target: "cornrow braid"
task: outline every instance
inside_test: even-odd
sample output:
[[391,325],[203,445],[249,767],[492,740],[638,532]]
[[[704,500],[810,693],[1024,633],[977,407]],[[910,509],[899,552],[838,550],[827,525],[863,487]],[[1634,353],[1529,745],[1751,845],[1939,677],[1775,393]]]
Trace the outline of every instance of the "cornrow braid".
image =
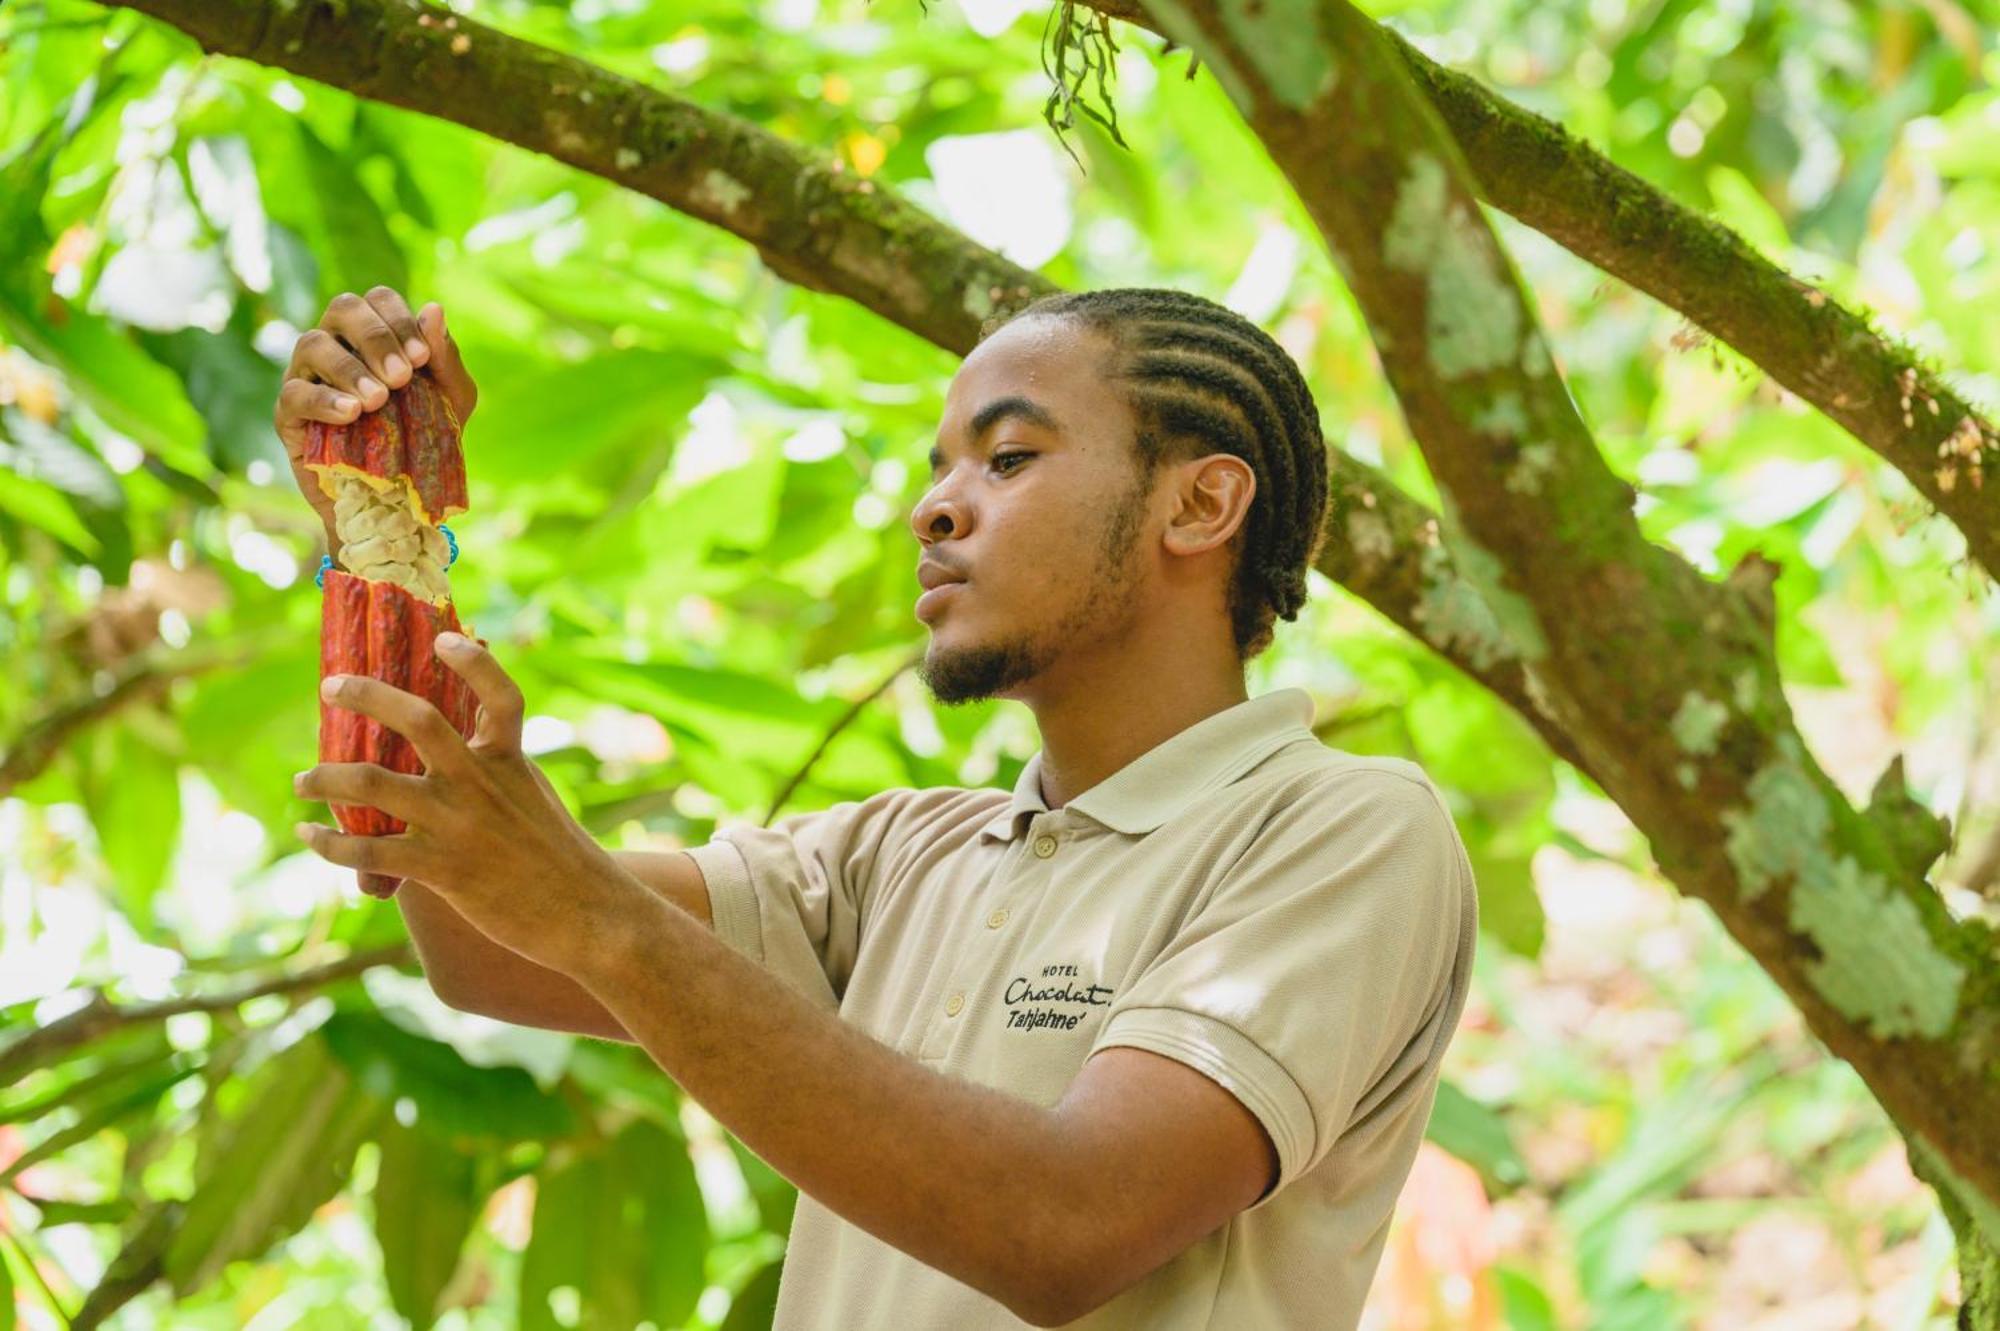
[[1306,571],[1317,557],[1325,537],[1328,490],[1326,455],[1314,400],[1294,360],[1265,331],[1233,311],[1192,293],[1161,288],[1116,288],[1046,295],[1010,314],[992,319],[981,329],[981,342],[1012,321],[1032,315],[1069,319],[1105,335],[1114,347],[1113,378],[1130,385],[1128,399],[1139,424],[1135,443],[1141,483],[1149,485],[1161,466],[1223,451],[1249,462],[1257,478],[1256,493],[1239,538],[1243,547],[1229,588],[1228,608],[1239,658],[1247,661],[1270,645],[1275,618],[1294,621],[1307,595]]

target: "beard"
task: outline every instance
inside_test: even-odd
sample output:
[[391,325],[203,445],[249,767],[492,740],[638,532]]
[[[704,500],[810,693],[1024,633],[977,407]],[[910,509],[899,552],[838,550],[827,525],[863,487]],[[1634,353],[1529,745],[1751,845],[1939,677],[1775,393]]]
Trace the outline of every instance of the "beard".
[[1152,486],[1152,474],[1141,474],[1137,483],[1112,507],[1102,532],[1097,563],[1080,581],[1087,593],[1053,621],[984,642],[940,647],[935,636],[916,673],[936,702],[949,707],[1004,696],[1039,678],[1076,647],[1121,631],[1133,610],[1132,597],[1142,575],[1136,556]]

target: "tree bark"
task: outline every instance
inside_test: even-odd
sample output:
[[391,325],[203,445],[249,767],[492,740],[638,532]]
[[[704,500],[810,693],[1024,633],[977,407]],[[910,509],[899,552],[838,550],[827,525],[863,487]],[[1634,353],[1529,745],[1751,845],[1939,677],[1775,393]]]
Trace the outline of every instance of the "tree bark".
[[[772,270],[801,285],[846,296],[890,321],[960,356],[976,346],[983,321],[1059,289],[1057,285],[1000,257],[879,186],[741,120],[697,106],[568,55],[515,39],[457,16],[384,0],[189,0],[119,0],[125,6],[180,27],[210,52],[255,60],[360,95],[458,123],[625,185],[751,242]],[[1337,449],[1329,449],[1330,514],[1340,538],[1328,541],[1318,567],[1514,707],[1563,759],[1584,766],[1567,737],[1532,707],[1519,663],[1485,649],[1484,610],[1453,573],[1436,537],[1436,516],[1373,468]]]
[[1633,490],[1605,464],[1555,369],[1516,272],[1478,206],[1464,158],[1381,29],[1343,0],[1146,0],[1146,10],[1207,63],[1299,194],[1357,297],[1392,385],[1441,491],[1444,541],[1494,611],[1504,651],[1522,662],[1534,703],[1573,739],[1594,775],[1648,837],[1664,873],[1703,901],[1797,1003],[1812,1030],[1860,1073],[1905,1132],[1916,1132],[1978,1216],[1994,1215],[2000,1178],[2000,953],[1989,925],[1955,920],[1923,875],[1948,841],[1940,822],[1909,798],[1893,763],[1866,810],[1855,810],[1811,759],[1789,713],[1776,668],[1770,583],[1778,567],[1753,556],[1718,585],[1642,535],[1632,513]]
[[[1606,468],[1563,389],[1512,269],[1477,207],[1464,158],[1383,31],[1343,3],[1267,0],[1263,7],[1200,1],[1147,5],[1165,29],[1208,61],[1303,197],[1363,305],[1391,380],[1448,502],[1433,516],[1354,459],[1330,449],[1334,531],[1321,567],[1504,698],[1621,805],[1650,838],[1664,874],[1706,903],[1797,1003],[1814,1031],[1853,1066],[1948,1176],[1955,1195],[1990,1209],[2000,1183],[2000,963],[1990,928],[1954,920],[1922,875],[1942,848],[1942,828],[1888,779],[1865,811],[1852,808],[1805,752],[1781,694],[1772,647],[1771,564],[1747,560],[1720,586],[1643,539],[1631,514],[1632,490]],[[326,0],[128,0],[194,34],[206,49],[257,59],[358,93],[466,124],[621,182],[750,240],[781,275],[844,295],[955,352],[975,345],[982,321],[1052,288],[866,181],[853,181],[760,130],[460,19],[374,0],[348,0],[337,20]]]
[[[1991,577],[2000,578],[2000,430],[1907,346],[1875,329],[1869,320],[1767,260],[1730,228],[1696,212],[1570,135],[1560,125],[1517,106],[1464,74],[1436,64],[1391,29],[1379,27],[1455,140],[1483,200],[1677,311],[1733,348],[1889,462],[1963,533],[1970,554]],[[1095,11],[1165,34],[1137,0],[1078,0]],[[1283,28],[1301,8],[1274,4],[1271,12],[1287,15],[1271,41],[1285,41]]]

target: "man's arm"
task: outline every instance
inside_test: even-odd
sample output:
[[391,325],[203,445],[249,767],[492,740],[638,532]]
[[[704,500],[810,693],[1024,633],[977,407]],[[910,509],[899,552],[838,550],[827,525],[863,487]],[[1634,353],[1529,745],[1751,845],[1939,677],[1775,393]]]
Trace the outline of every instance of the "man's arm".
[[1189,1067],[1135,1049],[1106,1050],[1091,1062],[1054,1109],[940,1073],[889,1048],[831,1014],[664,902],[651,898],[636,917],[619,921],[620,947],[590,957],[575,977],[671,1078],[757,1155],[811,1196],[864,1231],[988,1295],[1035,1325],[1060,1326],[1159,1265],[1257,1198],[1273,1175],[1269,1143],[1257,1121],[1227,1091]]
[[[427,977],[440,1000],[453,1009],[523,1025],[634,1043],[634,1037],[572,977],[529,960],[491,940],[461,917],[445,900],[416,881],[404,880],[396,897]],[[688,913],[705,928],[712,927],[708,891],[695,862],[682,852],[611,851],[613,859],[661,897]]]

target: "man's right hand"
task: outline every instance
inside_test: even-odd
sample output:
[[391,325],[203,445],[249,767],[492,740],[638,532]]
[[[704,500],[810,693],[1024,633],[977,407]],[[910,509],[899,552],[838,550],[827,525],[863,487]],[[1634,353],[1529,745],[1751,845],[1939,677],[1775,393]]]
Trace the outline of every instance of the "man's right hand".
[[441,306],[433,301],[414,317],[400,294],[386,286],[376,286],[363,297],[346,292],[331,301],[318,325],[298,338],[278,398],[273,419],[301,491],[321,517],[331,542],[334,538],[333,500],[322,491],[315,475],[304,467],[307,421],[350,424],[363,412],[377,410],[387,403],[389,390],[406,384],[415,366],[427,365],[463,425],[476,405],[477,390],[461,359],[455,340],[445,330]]

